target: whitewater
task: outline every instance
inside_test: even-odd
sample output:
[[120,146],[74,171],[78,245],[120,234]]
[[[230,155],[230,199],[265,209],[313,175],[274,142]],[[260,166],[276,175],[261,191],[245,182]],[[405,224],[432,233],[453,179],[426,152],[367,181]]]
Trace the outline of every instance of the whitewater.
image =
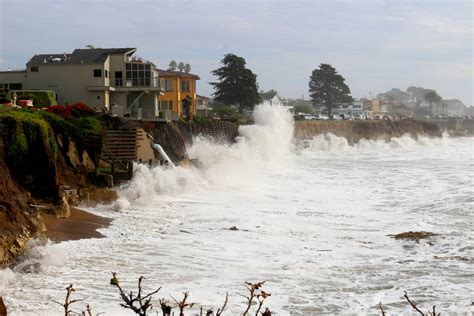
[[[474,264],[473,204],[474,138],[412,138],[407,135],[387,142],[364,139],[351,147],[345,139],[326,133],[300,143],[293,138],[294,121],[285,108],[259,105],[254,112],[254,125],[240,127],[238,140],[233,144],[216,143],[205,138],[197,138],[188,149],[188,154],[198,167],[188,164],[174,169],[136,165],[134,179],[119,189],[120,198],[112,205],[87,209],[92,213],[113,218],[112,226],[100,230],[107,238],[37,245],[33,241],[31,249],[19,265],[0,270],[0,296],[4,296],[12,315],[62,315],[62,307],[52,301],[63,301],[66,287],[72,282],[77,290],[73,295],[92,305],[94,313],[103,312],[107,315],[131,315],[121,308],[118,293],[109,283],[112,271],[117,272],[124,288],[133,289],[140,274],[145,277],[145,290],[163,287],[153,300],[158,308],[158,298],[180,297],[182,292],[189,291],[191,301],[205,307],[219,307],[229,292],[228,315],[237,315],[244,310],[243,298],[235,293],[245,293],[244,281],[266,281],[265,290],[273,294],[266,302],[275,315],[354,314],[379,313],[377,305],[382,302],[389,313],[406,313],[411,310],[402,297],[405,290],[425,310],[435,304],[442,314],[473,313]],[[439,235],[419,242],[396,240],[386,235],[408,231],[430,231]],[[76,310],[85,310],[85,303],[78,303]]]

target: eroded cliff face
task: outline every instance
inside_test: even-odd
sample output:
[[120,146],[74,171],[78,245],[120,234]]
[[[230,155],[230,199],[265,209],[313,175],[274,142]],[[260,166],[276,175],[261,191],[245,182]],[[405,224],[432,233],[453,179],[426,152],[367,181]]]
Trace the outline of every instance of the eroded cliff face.
[[350,144],[357,143],[360,139],[390,141],[391,138],[398,137],[408,134],[415,138],[419,135],[425,135],[431,137],[441,137],[442,133],[436,125],[426,122],[411,120],[403,120],[401,121],[299,121],[295,122],[295,138],[300,140],[309,139],[317,135],[322,134],[330,133],[340,137],[346,138]]
[[[38,226],[33,217],[26,213],[28,200],[31,198],[30,194],[19,186],[13,179],[9,169],[5,163],[4,158],[1,154],[2,150],[0,152],[0,265],[7,263],[22,253],[26,247],[28,240],[37,233]],[[0,138],[0,149],[3,147],[3,142]]]
[[2,117],[0,121],[0,265],[7,264],[26,250],[29,238],[40,236],[44,228],[42,213],[46,213],[60,218],[69,216],[69,204],[73,202],[61,192],[60,187],[66,185],[78,188],[90,185],[89,172],[96,167],[91,157],[94,153],[88,153],[84,144],[79,144],[68,135],[55,134],[50,126],[44,121],[34,120],[24,121],[10,117]]

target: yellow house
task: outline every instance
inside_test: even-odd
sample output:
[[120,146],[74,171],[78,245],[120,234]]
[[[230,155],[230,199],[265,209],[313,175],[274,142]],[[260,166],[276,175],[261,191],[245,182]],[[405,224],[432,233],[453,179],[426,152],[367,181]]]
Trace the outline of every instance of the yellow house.
[[156,69],[156,71],[159,77],[165,80],[165,88],[163,94],[159,98],[159,107],[160,112],[168,111],[172,111],[180,117],[189,117],[191,120],[196,113],[196,81],[200,79],[197,75],[184,72]]

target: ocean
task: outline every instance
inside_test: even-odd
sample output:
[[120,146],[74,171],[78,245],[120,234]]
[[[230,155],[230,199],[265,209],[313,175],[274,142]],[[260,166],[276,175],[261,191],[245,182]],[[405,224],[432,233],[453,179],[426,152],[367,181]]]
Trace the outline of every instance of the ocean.
[[[85,300],[73,305],[73,310],[82,311],[88,302],[96,313],[103,312],[107,315],[130,315],[131,311],[120,309],[118,292],[109,283],[111,272],[117,272],[122,285],[127,290],[135,290],[137,278],[143,275],[145,292],[162,287],[154,297],[155,312],[159,310],[158,298],[180,298],[185,291],[190,291],[190,302],[196,302],[205,309],[222,305],[226,291],[230,294],[226,315],[237,315],[245,309],[244,299],[237,293],[246,294],[244,282],[266,281],[263,288],[272,295],[264,302],[276,315],[379,314],[378,305],[381,301],[388,313],[408,313],[411,309],[403,297],[404,290],[425,311],[436,305],[441,314],[474,313],[474,254],[473,213],[474,139],[445,137],[432,139],[423,136],[394,138],[389,142],[364,140],[352,146],[344,139],[327,133],[302,142],[294,141],[292,117],[284,108],[261,105],[254,112],[255,126],[241,126],[236,144],[221,144],[199,137],[188,149],[188,155],[199,164],[165,169],[136,165],[134,179],[119,189],[120,198],[115,204],[86,210],[113,219],[111,226],[100,230],[107,238],[63,242],[58,244],[36,245],[34,240],[23,264],[35,266],[34,272],[25,273],[21,267],[0,269],[0,296],[4,296],[12,315],[62,315],[62,306],[52,301],[64,301],[66,285],[73,283],[76,290],[73,297]],[[389,235],[408,231],[429,231],[438,235],[418,242],[392,239]],[[188,315],[199,315],[199,310],[195,309]]]

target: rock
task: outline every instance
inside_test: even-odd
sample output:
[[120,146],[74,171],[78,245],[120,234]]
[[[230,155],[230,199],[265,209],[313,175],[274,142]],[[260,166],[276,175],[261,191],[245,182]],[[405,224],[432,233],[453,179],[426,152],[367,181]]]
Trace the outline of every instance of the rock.
[[67,152],[67,156],[72,165],[77,169],[80,165],[81,167],[81,162],[79,158],[79,154],[78,154],[76,145],[73,141],[69,141],[68,151]]
[[0,297],[0,316],[7,316],[7,310],[6,306],[3,301],[3,299],[4,298]]
[[238,231],[239,229],[235,226],[233,226],[228,229],[229,230],[234,231]]
[[55,216],[58,218],[68,218],[70,215],[70,209],[67,197],[64,195],[61,199],[57,207],[57,210]]
[[85,187],[78,190],[78,194],[81,200],[88,205],[93,206],[102,203],[106,204],[114,202],[118,197],[117,191],[106,188],[89,187]]
[[88,153],[84,150],[82,154],[82,164],[87,171],[90,172],[94,171],[96,169],[94,164]]
[[403,239],[401,240],[409,240],[419,242],[419,240],[429,238],[437,235],[439,235],[431,232],[421,231],[408,231],[410,232],[406,232],[394,235],[386,235],[397,240]]

